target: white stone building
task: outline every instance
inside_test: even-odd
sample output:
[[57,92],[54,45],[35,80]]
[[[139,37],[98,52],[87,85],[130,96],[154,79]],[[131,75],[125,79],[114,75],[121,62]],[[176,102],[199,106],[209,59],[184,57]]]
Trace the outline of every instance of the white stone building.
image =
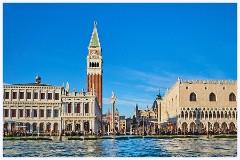
[[158,121],[160,128],[174,132],[180,130],[183,132],[206,132],[210,131],[216,133],[232,133],[237,131],[237,103],[236,99],[237,91],[237,81],[211,80],[180,81],[180,77],[178,80],[170,90],[166,92],[165,96],[162,98],[158,98],[156,99],[158,106]]
[[23,132],[27,134],[31,134],[58,135],[60,132],[60,130],[65,131],[69,131],[89,133],[94,133],[98,132],[101,128],[101,114],[99,104],[95,92],[69,92],[69,84],[65,88],[61,86],[56,86],[44,84],[41,83],[41,78],[37,75],[35,83],[23,84],[3,85],[3,116],[4,132]]

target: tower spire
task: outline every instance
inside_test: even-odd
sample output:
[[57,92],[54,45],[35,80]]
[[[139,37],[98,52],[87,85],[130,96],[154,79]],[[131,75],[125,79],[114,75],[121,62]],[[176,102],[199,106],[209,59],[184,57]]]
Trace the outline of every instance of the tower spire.
[[94,25],[94,26],[91,39],[90,41],[89,48],[93,48],[100,47],[100,43],[97,30],[97,23],[95,20]]

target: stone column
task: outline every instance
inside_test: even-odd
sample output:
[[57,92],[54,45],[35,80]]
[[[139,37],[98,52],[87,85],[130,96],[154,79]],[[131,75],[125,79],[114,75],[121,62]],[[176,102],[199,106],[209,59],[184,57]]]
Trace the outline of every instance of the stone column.
[[76,130],[75,129],[75,121],[73,119],[72,124],[72,131]]
[[111,123],[110,128],[111,126],[111,131],[114,135],[115,133],[115,123],[114,125],[115,121],[115,112],[114,114],[115,107],[114,109],[115,105],[116,98],[113,91],[112,93],[112,97],[110,97],[111,104],[112,108],[111,117]]
[[32,90],[31,95],[31,100],[34,101],[34,90]]
[[10,102],[11,100],[12,102],[12,93],[13,95],[12,90],[11,88],[9,95]]
[[27,90],[25,90],[24,96],[24,100],[27,101]]
[[38,110],[37,117],[39,120],[41,115],[40,114],[40,107],[38,105]]
[[81,124],[81,131],[84,131],[84,121],[82,121]]
[[54,110],[54,106],[52,106],[51,117],[52,118],[53,118]]
[[36,99],[40,100],[41,98],[41,90],[39,88],[38,94],[38,98]]
[[85,109],[84,102],[82,102],[82,114],[84,117],[85,113],[84,115]]
[[33,132],[33,123],[30,123],[30,132]]

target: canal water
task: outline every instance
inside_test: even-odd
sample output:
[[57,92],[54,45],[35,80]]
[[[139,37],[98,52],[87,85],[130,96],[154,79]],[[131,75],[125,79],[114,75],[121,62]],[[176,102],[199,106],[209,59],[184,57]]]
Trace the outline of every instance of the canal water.
[[15,141],[3,141],[3,157],[237,157],[237,139],[222,139],[193,138],[177,139],[164,139],[138,138],[140,139],[118,140],[109,139],[101,140],[86,140],[82,141],[76,140],[65,140],[61,141],[55,140],[50,141],[44,140],[32,141],[34,140],[22,141],[23,140]]

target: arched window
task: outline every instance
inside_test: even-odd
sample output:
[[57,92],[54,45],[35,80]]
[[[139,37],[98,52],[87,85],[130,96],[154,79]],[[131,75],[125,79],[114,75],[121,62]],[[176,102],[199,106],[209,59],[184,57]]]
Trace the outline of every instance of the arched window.
[[92,63],[92,67],[95,67],[93,61]]
[[89,62],[89,66],[92,67],[91,62]]
[[213,113],[213,118],[216,118],[216,114],[214,110]]
[[190,96],[190,101],[196,101],[196,94],[195,93],[191,93]]
[[210,110],[209,114],[209,118],[212,118],[212,112]]
[[229,101],[236,101],[236,97],[234,93],[231,93],[229,96]]
[[216,95],[214,93],[210,93],[209,97],[209,101],[216,101]]
[[99,63],[97,63],[97,67],[99,67]]
[[184,118],[184,114],[182,110],[181,114],[181,118]]

